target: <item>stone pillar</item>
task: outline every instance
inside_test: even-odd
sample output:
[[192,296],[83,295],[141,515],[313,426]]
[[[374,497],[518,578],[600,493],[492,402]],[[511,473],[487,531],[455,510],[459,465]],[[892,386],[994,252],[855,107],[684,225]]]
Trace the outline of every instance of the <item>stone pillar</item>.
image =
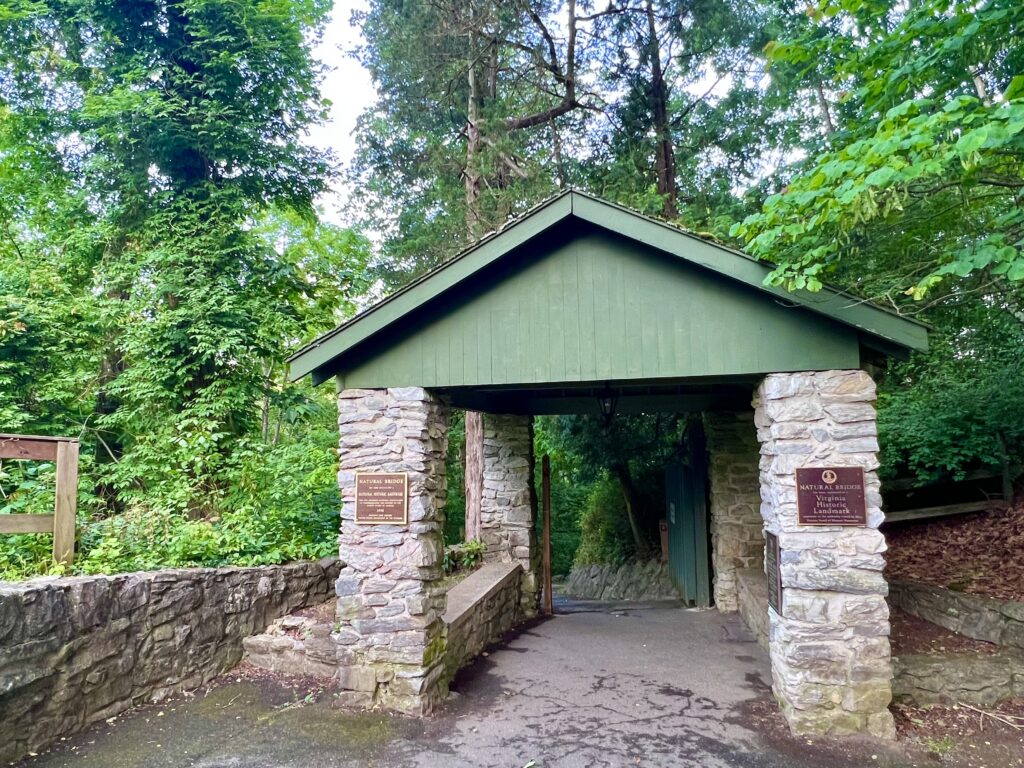
[[[774,692],[793,732],[839,735],[866,732],[886,738],[894,737],[893,719],[887,708],[891,699],[891,669],[886,581],[883,576],[885,541],[877,526],[883,521],[878,469],[874,381],[862,370],[769,374],[758,388],[754,404],[762,456],[760,464],[761,510],[766,530],[778,535],[783,593],[781,616],[769,607],[771,657]],[[798,467],[862,466],[866,473],[867,527],[811,527],[798,525],[795,471]]]
[[[336,583],[338,629],[333,635],[338,647],[339,681],[342,702],[358,706],[378,705],[411,713],[427,713],[445,698],[443,660],[446,642],[442,617],[447,599],[441,589],[443,548],[442,527],[446,492],[447,408],[421,387],[381,390],[346,390],[339,393],[340,462],[339,481],[342,497],[340,557],[345,565]],[[355,472],[408,472],[408,525],[360,525],[355,523]]]
[[762,567],[764,547],[760,509],[759,463],[760,456],[753,410],[742,412],[706,413],[704,419],[709,457],[710,502],[710,522],[714,576],[714,600],[719,612],[733,612],[738,610],[737,570]]
[[487,547],[486,561],[519,562],[523,567],[522,602],[522,618],[534,617],[538,611],[540,582],[538,575],[540,553],[536,541],[535,526],[537,502],[534,480],[533,426],[532,416],[484,414],[484,451],[483,492],[481,502],[481,535]]

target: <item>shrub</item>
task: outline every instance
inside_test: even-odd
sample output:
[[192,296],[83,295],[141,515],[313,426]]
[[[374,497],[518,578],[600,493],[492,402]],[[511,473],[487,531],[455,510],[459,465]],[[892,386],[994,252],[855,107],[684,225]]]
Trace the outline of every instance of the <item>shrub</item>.
[[[271,446],[254,441],[235,454],[235,462],[225,470],[228,489],[211,513],[200,518],[173,505],[137,503],[120,514],[103,517],[97,513],[86,473],[81,487],[76,560],[70,572],[86,574],[122,572],[163,568],[235,565],[246,566],[319,558],[337,553],[340,500],[336,479],[336,433],[328,428],[311,428],[302,441]],[[63,572],[51,562],[52,536],[35,534],[0,537],[0,580],[16,580]],[[8,510],[41,512],[39,499],[52,499],[52,485],[31,476],[9,495]]]
[[592,564],[620,564],[626,561],[634,554],[632,539],[620,484],[605,474],[596,483],[587,499],[580,521],[581,534],[579,547],[576,552],[574,562],[576,566]]
[[486,553],[486,546],[482,540],[471,540],[446,547],[443,560],[444,571],[449,574],[461,571],[468,571],[473,570],[481,564]]

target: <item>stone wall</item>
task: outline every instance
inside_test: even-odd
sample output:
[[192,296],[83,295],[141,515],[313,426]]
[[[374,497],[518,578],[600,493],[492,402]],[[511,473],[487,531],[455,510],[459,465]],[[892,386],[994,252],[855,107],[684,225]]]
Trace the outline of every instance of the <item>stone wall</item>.
[[[431,712],[446,696],[443,677],[445,595],[441,586],[443,546],[442,527],[446,494],[447,408],[423,388],[395,388],[386,390],[345,390],[339,393],[339,483],[342,495],[341,559],[347,564],[336,582],[338,630],[334,635],[338,648],[340,700],[350,706],[378,705],[414,713]],[[355,523],[355,477],[357,472],[406,472],[409,478],[408,525],[368,525]]]
[[[892,669],[890,656],[887,587],[883,574],[885,539],[877,529],[883,518],[878,476],[874,381],[863,371],[769,374],[757,390],[755,419],[762,453],[760,465],[761,511],[766,530],[778,535],[783,596],[781,615],[770,609],[770,653],[773,671],[773,690],[792,729],[799,733],[827,733],[839,735],[864,731],[888,738],[894,737],[894,725],[890,711]],[[811,527],[798,524],[795,471],[799,467],[855,466],[864,468],[868,525],[861,527]]]
[[564,593],[574,598],[611,601],[623,600],[638,601],[665,600],[681,600],[680,592],[669,576],[667,565],[657,560],[652,560],[645,562],[632,562],[617,566],[596,564],[576,567],[570,574],[563,589]]
[[540,583],[538,576],[540,551],[536,541],[534,522],[536,518],[537,503],[534,480],[533,417],[485,413],[484,418],[484,451],[483,489],[481,503],[481,534],[488,550],[485,560],[489,562],[519,563],[523,568],[522,608],[525,617],[535,616],[538,610]]
[[261,631],[276,617],[329,599],[338,569],[337,560],[251,568],[191,569],[77,578],[39,579],[21,583],[0,583],[0,753],[0,762],[11,761],[140,703],[159,700],[172,693],[197,687],[234,666],[242,657],[242,638]]
[[446,675],[449,680],[464,666],[490,645],[499,641],[522,619],[521,608],[522,568],[519,563],[488,563],[451,588],[448,593],[448,606],[444,618],[447,628]]
[[710,502],[710,526],[714,575],[714,598],[716,607],[724,613],[738,610],[737,570],[762,567],[764,547],[760,509],[759,465],[760,451],[752,410],[738,413],[707,413],[704,418],[709,458]]
[[1024,698],[1024,656],[1018,651],[1002,651],[997,653],[951,653],[902,655],[894,658],[893,698],[897,701],[914,706],[928,706],[938,704],[967,704],[980,707],[991,707],[1002,701],[1013,698]]
[[1024,651],[1024,602],[1007,601],[953,591],[930,585],[895,582],[890,584],[890,600],[894,606],[920,618],[972,638]]
[[243,660],[250,665],[274,672],[305,677],[335,678],[338,670],[338,646],[332,636],[335,628],[336,600],[328,600],[314,611],[304,611],[282,617],[271,623],[265,632],[245,638],[242,643],[245,653]]

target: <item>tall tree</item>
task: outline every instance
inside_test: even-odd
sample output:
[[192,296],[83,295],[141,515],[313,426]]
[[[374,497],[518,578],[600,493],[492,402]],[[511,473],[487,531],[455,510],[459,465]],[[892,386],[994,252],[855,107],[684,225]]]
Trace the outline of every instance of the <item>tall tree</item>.
[[977,3],[943,0],[896,4],[879,0],[825,1],[805,13],[790,14],[781,36],[768,47],[776,76],[801,88],[808,103],[818,100],[824,125],[804,141],[805,154],[784,171],[762,209],[733,229],[755,255],[777,264],[769,280],[792,289],[818,290],[828,280],[858,296],[881,301],[899,312],[918,315],[933,324],[933,350],[904,365],[893,365],[881,389],[880,422],[887,470],[933,479],[984,467],[1001,471],[1006,489],[1021,467],[1020,414],[1024,412],[1024,395],[1006,373],[1019,364],[1024,297],[1024,49],[1018,42],[1024,32],[1024,7],[1010,0]]
[[898,7],[876,0],[822,4],[792,37],[774,42],[769,49],[780,70],[816,74],[821,60],[834,62],[823,90],[839,99],[831,118],[836,124],[825,151],[798,165],[784,187],[766,201],[764,209],[734,230],[755,254],[779,263],[771,280],[791,287],[817,289],[826,277],[841,272],[847,262],[885,264],[890,286],[878,297],[903,307],[903,296],[921,300],[949,291],[1013,290],[1024,277],[1024,213],[1020,197],[1024,182],[1024,51],[1017,41],[1024,30],[1024,7],[1011,0],[991,0],[980,5],[952,0],[931,0]]
[[790,106],[789,93],[768,76],[762,49],[776,20],[766,3],[735,3],[731,1],[647,0],[639,4],[622,3],[598,22],[596,33],[603,41],[601,57],[609,123],[593,137],[600,152],[588,162],[587,179],[600,193],[655,215],[724,236],[730,219],[743,209],[735,190],[751,185],[772,163],[771,153],[780,151],[799,134],[803,120]]
[[[229,477],[254,436],[273,435],[268,403],[281,397],[285,346],[330,324],[342,310],[354,282],[334,279],[361,269],[366,244],[338,236],[332,253],[294,247],[300,219],[313,224],[312,200],[324,186],[329,159],[303,143],[304,130],[324,114],[318,90],[319,66],[310,54],[327,12],[328,2],[175,0],[118,3],[42,1],[9,4],[0,14],[0,192],[4,225],[0,241],[7,330],[0,342],[18,356],[11,376],[23,383],[12,398],[34,416],[19,419],[19,428],[78,432],[95,445],[102,491],[115,509],[131,503],[159,504],[195,514],[212,514],[231,491]],[[24,376],[39,359],[39,344],[58,350],[80,339],[88,342],[66,360],[54,360],[47,387],[64,386],[75,406],[61,413],[39,402],[40,389]],[[70,309],[58,327],[50,326],[54,300],[64,294]],[[75,369],[64,383],[55,374],[74,363]],[[314,237],[333,237],[323,228]],[[23,289],[24,302],[11,301]]]
[[367,42],[358,56],[374,77],[380,99],[361,119],[361,147],[352,173],[364,214],[385,232],[381,274],[392,285],[435,265],[466,244],[495,229],[569,181],[563,137],[601,105],[599,99],[586,85],[592,39],[582,30],[604,12],[578,8],[574,0],[557,3],[517,0],[511,3],[473,3],[378,0],[357,17]]

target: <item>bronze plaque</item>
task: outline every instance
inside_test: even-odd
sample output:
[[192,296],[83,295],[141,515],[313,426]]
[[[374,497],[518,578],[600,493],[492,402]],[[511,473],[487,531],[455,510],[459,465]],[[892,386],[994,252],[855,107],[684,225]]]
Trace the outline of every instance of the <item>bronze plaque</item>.
[[863,468],[859,467],[834,467],[830,468],[800,468],[796,470],[797,482],[798,521],[800,525],[819,526],[863,526],[867,524]]
[[766,531],[765,568],[768,586],[768,605],[781,616],[782,610],[782,587],[780,561],[780,552],[778,538],[775,534]]
[[406,525],[408,521],[408,483],[406,473],[356,473],[355,522],[359,524],[381,524]]

